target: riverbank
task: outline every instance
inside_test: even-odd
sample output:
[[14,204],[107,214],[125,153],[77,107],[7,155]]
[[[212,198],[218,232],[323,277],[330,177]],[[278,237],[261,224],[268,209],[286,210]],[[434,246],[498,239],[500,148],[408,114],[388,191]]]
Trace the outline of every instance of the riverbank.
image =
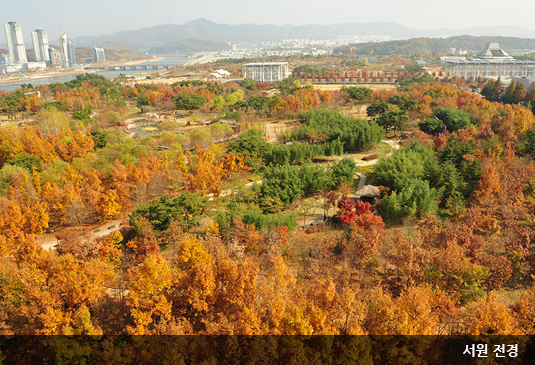
[[[40,81],[44,79],[90,73],[100,72],[104,70],[94,69],[85,69],[79,68],[77,69],[58,70],[56,69],[47,69],[39,71],[26,71],[22,73],[30,83],[33,81]],[[103,64],[104,67],[112,67],[115,65],[119,65],[133,66],[150,62],[158,62],[164,60],[166,57],[160,57],[158,58],[154,58],[136,61],[120,62],[115,62]],[[23,78],[16,72],[4,76],[0,76],[0,85],[6,85],[24,83]],[[138,72],[142,74],[147,72]]]

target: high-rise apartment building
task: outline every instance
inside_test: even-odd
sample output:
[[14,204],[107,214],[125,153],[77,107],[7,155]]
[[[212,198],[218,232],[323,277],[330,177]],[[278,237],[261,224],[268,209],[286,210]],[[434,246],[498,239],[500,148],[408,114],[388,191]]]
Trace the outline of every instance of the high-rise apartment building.
[[66,33],[64,33],[62,28],[59,38],[60,43],[61,61],[61,67],[73,67],[76,65],[76,61],[74,44],[71,40],[67,38]]
[[22,31],[21,26],[15,22],[7,22],[9,23],[4,25],[5,34],[8,47],[9,54],[11,59],[16,63],[27,63],[26,49],[24,43]]
[[68,39],[66,35],[62,30],[59,36],[60,47],[61,57],[61,66],[66,68],[69,67],[68,48]]
[[93,50],[94,52],[94,61],[97,62],[105,62],[105,53],[104,49],[99,47],[95,46]]
[[38,29],[31,33],[34,49],[36,60],[36,62],[50,62],[49,49],[48,38],[46,33],[42,30]]
[[77,64],[76,62],[75,49],[73,41],[70,39],[68,39],[67,42],[67,51],[68,57],[69,67],[73,67]]

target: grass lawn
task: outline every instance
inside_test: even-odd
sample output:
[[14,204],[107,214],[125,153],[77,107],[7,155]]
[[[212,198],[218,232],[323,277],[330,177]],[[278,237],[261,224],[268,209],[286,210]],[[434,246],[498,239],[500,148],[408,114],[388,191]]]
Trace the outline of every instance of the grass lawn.
[[342,156],[320,156],[317,160],[321,162],[326,162],[339,161],[346,157],[353,158],[356,163],[367,162],[361,159],[364,157],[374,154],[377,154],[379,158],[383,157],[391,151],[390,146],[385,143],[381,143],[373,148],[356,153],[345,154]]
[[363,161],[361,162],[366,162],[361,159],[364,157],[367,156],[374,154],[378,154],[378,158],[383,157],[388,154],[391,150],[389,145],[386,144],[381,142],[379,145],[374,148],[357,153],[353,154],[348,154],[347,156],[355,159],[356,160],[361,160]]
[[132,110],[128,110],[128,114],[129,113],[126,118],[126,119],[142,117],[145,115],[137,108],[132,108]]

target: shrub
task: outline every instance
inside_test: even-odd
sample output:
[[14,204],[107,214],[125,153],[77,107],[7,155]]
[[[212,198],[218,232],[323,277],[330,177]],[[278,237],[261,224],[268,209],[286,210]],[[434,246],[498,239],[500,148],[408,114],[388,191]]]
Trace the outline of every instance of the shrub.
[[204,105],[207,101],[206,97],[194,94],[180,94],[173,99],[177,109],[184,110],[193,110],[198,109]]

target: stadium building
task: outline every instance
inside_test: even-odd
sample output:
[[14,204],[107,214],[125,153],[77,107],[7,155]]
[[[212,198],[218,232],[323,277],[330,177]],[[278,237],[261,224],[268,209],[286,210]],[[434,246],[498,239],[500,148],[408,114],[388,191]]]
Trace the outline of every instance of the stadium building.
[[485,49],[476,56],[470,59],[445,59],[445,68],[452,76],[463,77],[467,78],[472,77],[476,78],[479,77],[485,78],[494,77],[517,77],[530,78],[535,77],[535,62],[531,61],[517,60],[501,49],[498,43],[489,43]]

